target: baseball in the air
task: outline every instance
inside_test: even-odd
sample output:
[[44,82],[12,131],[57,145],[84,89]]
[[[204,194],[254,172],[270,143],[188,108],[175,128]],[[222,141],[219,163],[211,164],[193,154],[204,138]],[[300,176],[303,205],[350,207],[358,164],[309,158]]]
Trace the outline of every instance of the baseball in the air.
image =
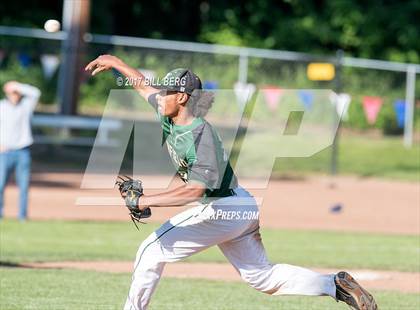
[[50,19],[46,21],[44,25],[44,29],[48,32],[56,32],[60,30],[60,22],[56,20],[52,19]]

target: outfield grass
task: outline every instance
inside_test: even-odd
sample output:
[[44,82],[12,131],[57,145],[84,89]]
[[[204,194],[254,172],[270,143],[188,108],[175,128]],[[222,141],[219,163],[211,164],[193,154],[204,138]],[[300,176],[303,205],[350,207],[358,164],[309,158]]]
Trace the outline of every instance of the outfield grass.
[[[385,136],[371,137],[367,135],[351,133],[346,132],[340,135],[338,153],[338,174],[394,179],[420,182],[420,143],[415,143],[412,148],[407,149],[403,145],[402,137],[395,137]],[[279,134],[270,130],[262,132],[250,133],[247,137],[250,147],[242,153],[243,166],[240,171],[242,175],[254,177],[261,174],[261,166],[268,162],[272,162],[271,154],[266,150],[280,150],[293,147],[290,143],[286,146],[282,145]],[[274,177],[303,177],[308,174],[326,174],[330,172],[332,146],[330,146],[310,157],[286,158],[276,158],[272,175]],[[65,167],[84,172],[90,152],[90,148],[71,147],[67,146],[64,148],[60,147],[55,151],[60,150],[58,157],[50,158],[41,152],[39,156],[34,153],[34,166],[47,164],[49,168],[54,167],[59,170]],[[145,139],[155,139],[156,132],[153,123],[145,123],[139,122],[135,126],[141,126],[139,130],[146,135]],[[124,168],[131,169],[131,162],[122,164]],[[130,142],[127,153],[129,155],[133,147]],[[231,136],[234,134],[228,131],[227,136]],[[239,144],[235,148],[237,154]],[[230,145],[226,139],[226,145]]]
[[[0,309],[5,310],[20,310],[29,309],[58,310],[65,309],[102,310],[121,309],[126,297],[131,280],[131,274],[117,274],[70,270],[50,270],[7,268],[0,268]],[[269,296],[256,291],[249,287],[244,283],[228,283],[220,281],[181,279],[163,278],[155,294],[150,306],[150,310],[157,309],[216,309],[220,310],[235,309],[285,309],[289,310],[316,309],[320,310],[335,309],[349,309],[343,302],[338,304],[330,297],[303,297]],[[386,309],[418,309],[420,302],[418,294],[408,294],[389,292],[374,292],[381,310]]]
[[[93,222],[49,221],[30,221],[23,224],[13,220],[3,220],[0,224],[0,261],[7,262],[59,261],[70,260],[74,261],[105,260],[133,260],[137,249],[142,240],[156,228],[156,224],[141,225],[139,233],[130,222]],[[286,263],[312,267],[353,268],[363,268],[408,271],[420,271],[420,265],[419,236],[409,236],[332,232],[262,229],[262,236],[269,258],[274,262]],[[225,259],[216,246],[187,259],[192,262],[225,262]]]
[[414,144],[412,148],[408,149],[404,147],[401,137],[386,137],[371,139],[352,136],[346,136],[341,139],[339,151],[340,152],[339,159],[340,171],[344,173],[353,173],[364,176],[370,176],[383,177],[393,179],[403,179],[415,181],[420,181],[420,144]]
[[[420,181],[420,144],[415,144],[412,148],[408,149],[404,147],[401,137],[378,137],[372,138],[364,136],[351,135],[347,134],[341,136],[339,140],[338,159],[338,169],[340,174],[353,174],[361,176],[365,176],[413,181]],[[290,158],[278,158],[275,163],[272,175],[275,177],[290,176],[300,176],[310,173],[329,173],[331,162],[331,149],[333,148],[329,147],[310,157]],[[247,137],[252,147],[244,151],[246,160],[241,171],[250,176],[255,176],[261,169],[261,164],[265,162],[270,162],[270,153],[265,151],[268,145],[272,149],[282,150],[281,141],[275,133],[271,132],[255,133]]]

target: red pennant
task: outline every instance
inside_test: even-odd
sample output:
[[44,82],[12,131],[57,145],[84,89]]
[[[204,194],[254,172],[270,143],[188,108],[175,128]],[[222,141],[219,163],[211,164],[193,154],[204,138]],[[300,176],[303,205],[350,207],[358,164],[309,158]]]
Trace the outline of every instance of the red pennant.
[[275,111],[276,110],[279,103],[281,97],[283,93],[283,89],[280,88],[276,86],[268,85],[270,86],[265,86],[262,90],[264,94],[266,102],[268,107],[271,111]]
[[363,97],[363,106],[366,118],[367,118],[368,123],[372,125],[376,122],[377,116],[381,108],[382,104],[383,103],[381,97],[376,97],[367,96]]

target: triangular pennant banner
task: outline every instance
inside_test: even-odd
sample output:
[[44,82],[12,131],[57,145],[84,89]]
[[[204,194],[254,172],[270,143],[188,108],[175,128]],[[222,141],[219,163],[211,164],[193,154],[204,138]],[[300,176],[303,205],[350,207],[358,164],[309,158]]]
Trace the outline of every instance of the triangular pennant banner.
[[394,103],[394,110],[396,115],[397,123],[397,124],[399,128],[403,128],[405,123],[405,115],[406,105],[405,100],[399,99],[397,99]]
[[348,109],[351,102],[351,96],[348,94],[344,93],[338,94],[332,93],[330,97],[330,99],[331,103],[335,106],[337,114],[342,120],[347,121],[348,119]]
[[234,86],[234,90],[237,102],[242,112],[247,102],[252,96],[255,92],[256,88],[254,84],[248,83],[236,82]]
[[27,68],[30,64],[31,63],[31,59],[29,55],[25,53],[20,53],[19,52],[18,57],[19,62],[23,68]]
[[268,107],[271,111],[275,111],[276,110],[280,100],[283,93],[283,91],[281,88],[274,86],[266,86],[262,89]]
[[363,106],[366,118],[367,118],[368,123],[372,125],[376,122],[377,116],[381,108],[382,104],[382,99],[379,97],[366,96],[364,97],[363,98]]
[[300,90],[298,93],[299,97],[301,101],[304,106],[305,110],[309,110],[312,108],[314,96],[312,92],[304,90]]
[[203,89],[208,90],[213,90],[218,89],[218,83],[217,81],[205,80],[203,84]]
[[54,74],[60,62],[59,58],[57,55],[49,54],[42,54],[40,58],[43,71],[44,75],[47,79],[50,79]]

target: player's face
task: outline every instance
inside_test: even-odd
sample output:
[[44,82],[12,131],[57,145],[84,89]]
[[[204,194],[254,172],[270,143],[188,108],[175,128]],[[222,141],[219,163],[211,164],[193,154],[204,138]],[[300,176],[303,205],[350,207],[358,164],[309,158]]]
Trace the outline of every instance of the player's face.
[[183,103],[183,98],[184,94],[178,92],[162,90],[163,91],[160,91],[156,97],[158,105],[158,111],[162,116],[173,117],[177,115],[180,107]]

